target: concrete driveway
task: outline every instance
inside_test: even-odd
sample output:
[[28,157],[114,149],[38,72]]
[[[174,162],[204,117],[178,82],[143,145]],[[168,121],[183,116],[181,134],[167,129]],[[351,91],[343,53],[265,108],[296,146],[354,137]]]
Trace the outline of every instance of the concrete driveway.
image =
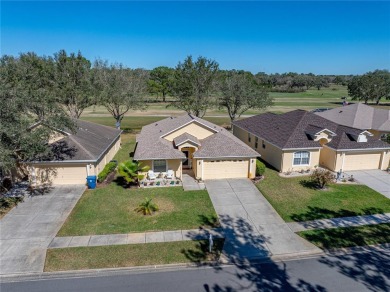
[[226,240],[225,243],[225,254],[232,259],[236,259],[277,256],[300,253],[301,254],[307,254],[320,252],[320,250],[294,233],[282,219],[250,180],[246,179],[225,179],[223,180],[213,180],[205,181],[206,186],[215,209],[219,217]]
[[351,171],[345,172],[349,175],[353,175],[353,176],[358,182],[366,185],[372,189],[382,194],[388,198],[390,199],[390,174],[385,171],[383,171],[378,169],[377,170],[373,170]]
[[25,200],[12,210],[4,217],[0,221],[0,274],[10,274],[30,272],[43,272],[46,253],[46,249],[59,230],[73,208],[81,196],[85,189],[84,185],[71,186],[56,186],[47,194],[30,197],[25,197]]

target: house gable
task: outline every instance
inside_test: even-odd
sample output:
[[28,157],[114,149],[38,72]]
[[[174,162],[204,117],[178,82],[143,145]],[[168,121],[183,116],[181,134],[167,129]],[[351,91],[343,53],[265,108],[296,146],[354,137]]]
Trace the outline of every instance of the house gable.
[[187,133],[195,137],[200,140],[204,139],[212,135],[218,131],[204,125],[196,121],[191,121],[191,122],[179,128],[174,130],[162,137],[163,138],[169,141],[172,141],[177,137],[185,133]]

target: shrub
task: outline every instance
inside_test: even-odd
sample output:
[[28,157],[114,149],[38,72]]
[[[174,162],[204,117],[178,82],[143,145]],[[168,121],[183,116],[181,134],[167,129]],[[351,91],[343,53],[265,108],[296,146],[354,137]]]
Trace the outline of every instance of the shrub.
[[256,160],[256,176],[262,176],[265,172],[266,167],[264,163],[258,160]]
[[311,180],[318,188],[322,189],[327,185],[333,181],[335,177],[333,173],[332,172],[328,170],[316,168],[314,171],[311,175]]
[[159,210],[158,206],[154,203],[153,204],[152,199],[147,198],[146,197],[144,202],[143,202],[136,208],[135,209],[136,212],[141,213],[144,215],[152,215],[154,212]]
[[24,198],[22,197],[0,197],[0,209],[7,209],[11,208],[15,206],[19,203],[23,201]]
[[107,177],[111,172],[115,170],[117,164],[114,162],[109,162],[104,168],[98,175],[97,181],[100,183],[102,183]]

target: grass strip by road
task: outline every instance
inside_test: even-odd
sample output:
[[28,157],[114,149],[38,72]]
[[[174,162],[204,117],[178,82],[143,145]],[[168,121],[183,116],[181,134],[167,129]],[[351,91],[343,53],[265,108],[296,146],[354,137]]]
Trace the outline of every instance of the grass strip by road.
[[385,223],[383,224],[371,225],[356,227],[352,227],[329,229],[305,231],[297,233],[299,235],[322,249],[331,249],[349,247],[372,245],[386,243],[390,243],[390,223]]
[[[114,182],[105,187],[89,190],[85,192],[60,230],[57,236],[71,236],[94,235],[126,233],[149,231],[156,231],[190,229],[198,228],[202,226],[213,227],[217,226],[218,219],[208,194],[206,190],[196,191],[184,191],[182,187],[169,187],[138,189],[126,189]],[[154,215],[150,216],[143,215],[133,210],[148,197],[159,206],[159,210]]]
[[390,200],[377,192],[364,185],[353,184],[331,184],[327,190],[319,190],[312,188],[308,182],[309,177],[298,177],[284,178],[279,176],[277,171],[267,168],[265,174],[265,178],[256,185],[262,193],[272,205],[283,219],[288,222],[295,221],[299,222],[312,220],[333,218],[377,214],[390,212]]
[[98,247],[83,247],[56,249],[49,249],[47,252],[44,271],[49,272],[69,270],[97,269],[104,268],[110,268],[157,265],[180,263],[199,263],[209,261],[214,261],[219,259],[223,245],[223,239],[215,239],[212,253],[208,253],[208,241],[204,240],[200,241],[185,241],[162,243],[154,243],[127,245],[97,246]]

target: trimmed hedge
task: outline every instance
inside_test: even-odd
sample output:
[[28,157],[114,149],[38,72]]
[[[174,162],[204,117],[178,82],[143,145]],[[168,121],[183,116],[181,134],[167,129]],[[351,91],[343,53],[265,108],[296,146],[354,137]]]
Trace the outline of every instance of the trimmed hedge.
[[264,163],[258,160],[256,160],[256,176],[262,176],[264,173],[266,169],[266,167]]
[[114,171],[117,165],[117,163],[115,162],[109,162],[104,168],[98,175],[97,181],[100,183],[102,183],[112,171]]

